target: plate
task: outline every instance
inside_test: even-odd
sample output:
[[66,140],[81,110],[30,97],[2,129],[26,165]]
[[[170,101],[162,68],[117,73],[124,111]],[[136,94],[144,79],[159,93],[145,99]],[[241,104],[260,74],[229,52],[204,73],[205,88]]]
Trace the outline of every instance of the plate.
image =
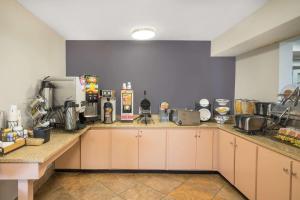
[[200,120],[202,121],[206,121],[210,120],[211,116],[211,114],[210,110],[206,109],[207,108],[203,108],[199,110],[200,114]]

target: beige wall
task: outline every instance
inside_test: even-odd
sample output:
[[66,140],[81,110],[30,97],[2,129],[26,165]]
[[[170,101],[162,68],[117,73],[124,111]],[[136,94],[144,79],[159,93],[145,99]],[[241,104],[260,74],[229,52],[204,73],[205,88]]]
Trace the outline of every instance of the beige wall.
[[235,92],[235,98],[241,98],[256,99],[262,101],[276,101],[278,92],[279,80],[279,44],[274,44],[269,46],[258,49],[247,53],[237,57],[236,60],[236,69]]
[[26,118],[24,110],[29,101],[35,94],[38,83],[38,80],[48,75],[65,75],[65,39],[59,35],[25,9],[18,3],[14,0],[0,0],[0,72],[1,76],[0,81],[0,92],[1,90],[0,107],[1,110],[7,110],[11,104],[17,104],[23,111],[23,118]]
[[[35,95],[38,82],[41,78],[50,75],[54,75],[61,76],[65,75],[65,40],[46,25],[35,17],[14,0],[0,0],[0,87],[1,96],[0,101],[0,110],[7,110],[11,104],[16,104],[22,109],[23,119],[26,124],[30,124],[30,120],[25,115],[25,108],[29,99]],[[10,200],[16,198],[16,181],[8,182],[0,181],[0,200]]]
[[233,27],[213,40],[211,52],[213,56],[233,56],[248,52],[255,49],[299,35],[300,31],[300,0],[269,0],[265,5]]

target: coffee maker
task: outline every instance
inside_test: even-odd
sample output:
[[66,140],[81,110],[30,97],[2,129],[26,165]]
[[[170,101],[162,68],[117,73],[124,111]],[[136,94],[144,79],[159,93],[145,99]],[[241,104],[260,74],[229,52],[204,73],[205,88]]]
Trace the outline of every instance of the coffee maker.
[[[47,81],[50,81],[54,88],[53,91],[53,106],[50,113],[49,110],[49,119],[51,123],[51,126],[64,126],[66,129],[74,129],[74,124],[75,124],[73,120],[76,119],[77,124],[77,128],[81,128],[85,127],[82,119],[86,108],[86,96],[85,89],[86,85],[84,76],[79,77],[51,77],[47,78]],[[65,126],[67,120],[69,124],[67,128]],[[74,102],[72,103],[65,103],[67,102]],[[68,110],[68,113],[65,112]]]
[[99,96],[98,81],[98,77],[96,76],[89,75],[85,75],[86,89],[86,108],[84,113],[84,117],[87,122],[91,121],[93,122],[97,120],[98,120],[98,110]]
[[109,101],[112,105],[112,122],[115,122],[116,120],[116,103],[115,90],[102,90],[101,89],[100,94],[101,109],[100,116],[101,122],[104,122],[104,112],[105,114],[104,107],[105,103]]
[[50,80],[47,80],[51,77],[49,75],[42,80],[41,87],[39,93],[39,95],[43,97],[45,101],[45,110],[51,110],[53,107],[53,90],[56,88]]

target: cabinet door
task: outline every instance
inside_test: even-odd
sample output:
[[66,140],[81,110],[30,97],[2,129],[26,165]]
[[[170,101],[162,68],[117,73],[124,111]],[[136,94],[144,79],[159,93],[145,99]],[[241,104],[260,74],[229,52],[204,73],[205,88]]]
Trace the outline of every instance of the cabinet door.
[[235,137],[231,134],[221,130],[219,132],[219,150],[218,148],[219,156],[218,164],[219,166],[219,171],[230,183],[234,184],[234,151]]
[[141,129],[139,135],[139,169],[159,169],[161,170],[166,169],[166,130],[164,129]]
[[295,200],[299,200],[300,198],[300,162],[293,161],[293,165],[292,168],[293,166],[292,179],[292,198],[290,199]]
[[213,131],[215,130],[211,129],[204,128],[199,130],[197,141],[197,149],[196,168],[199,170],[212,170],[212,166],[213,162],[212,157],[213,159]]
[[67,151],[55,161],[55,169],[79,169],[81,168],[80,157],[80,141],[79,141],[75,144]]
[[81,136],[81,168],[84,169],[110,169],[111,167],[111,137],[110,130],[108,129],[99,129],[97,130],[89,130],[88,132]]
[[196,160],[196,153],[197,129],[178,128],[176,129],[168,129],[167,132],[167,168],[171,170],[195,170]]
[[271,151],[264,148],[259,147],[258,150],[257,173],[257,200],[288,200],[290,192],[290,170],[291,160],[286,157]]
[[251,200],[254,200],[256,195],[256,176],[257,146],[254,144],[238,137],[236,137],[236,143],[235,148],[236,146],[235,155],[235,186],[247,197]]
[[219,152],[218,154],[219,150],[219,129],[214,129],[213,134],[213,170],[218,171],[220,170],[218,168],[219,164],[218,165],[219,158]]
[[113,129],[112,131],[111,129],[112,137],[112,168],[115,169],[138,169],[138,130],[136,129]]

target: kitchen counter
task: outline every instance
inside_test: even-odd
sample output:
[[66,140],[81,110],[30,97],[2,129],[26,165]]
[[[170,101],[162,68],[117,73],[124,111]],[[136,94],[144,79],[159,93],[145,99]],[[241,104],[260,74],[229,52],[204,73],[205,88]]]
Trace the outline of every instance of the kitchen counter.
[[0,157],[0,163],[10,163],[8,162],[20,163],[24,162],[29,163],[42,163],[46,161],[50,158],[57,153],[59,153],[66,146],[67,146],[77,139],[91,127],[87,127],[85,128],[71,133],[63,130],[54,130],[51,132],[50,141],[46,143],[39,146],[24,146],[19,149],[16,150],[7,154],[2,157]]
[[234,129],[231,124],[220,125],[214,122],[210,122],[204,123],[198,126],[177,126],[176,124],[169,122],[164,122],[162,123],[155,119],[155,122],[147,125],[135,122],[131,123],[117,122],[110,124],[97,123],[88,125],[87,127],[81,130],[70,133],[63,130],[53,130],[51,134],[51,138],[49,142],[44,144],[40,146],[27,146],[23,147],[0,158],[0,163],[7,163],[11,162],[18,163],[24,162],[29,163],[42,163],[44,162],[57,153],[67,145],[72,143],[88,130],[91,129],[116,128],[218,128],[233,134],[236,136],[243,138],[258,145],[274,151],[281,154],[289,157],[295,160],[300,161],[300,149],[295,147],[290,146],[270,139],[266,137],[257,135],[255,136],[247,135],[239,132]]
[[267,137],[260,135],[248,135],[240,132],[234,129],[232,124],[227,124],[221,125],[214,122],[208,122],[202,123],[198,126],[178,126],[174,123],[170,122],[159,122],[158,120],[154,120],[154,123],[147,125],[135,122],[133,123],[129,123],[117,122],[113,124],[107,124],[97,123],[90,126],[91,129],[95,129],[100,128],[100,129],[107,128],[218,128],[225,131],[235,135],[249,141],[254,143],[260,146],[281,154],[295,160],[300,161],[300,149],[271,139]]

